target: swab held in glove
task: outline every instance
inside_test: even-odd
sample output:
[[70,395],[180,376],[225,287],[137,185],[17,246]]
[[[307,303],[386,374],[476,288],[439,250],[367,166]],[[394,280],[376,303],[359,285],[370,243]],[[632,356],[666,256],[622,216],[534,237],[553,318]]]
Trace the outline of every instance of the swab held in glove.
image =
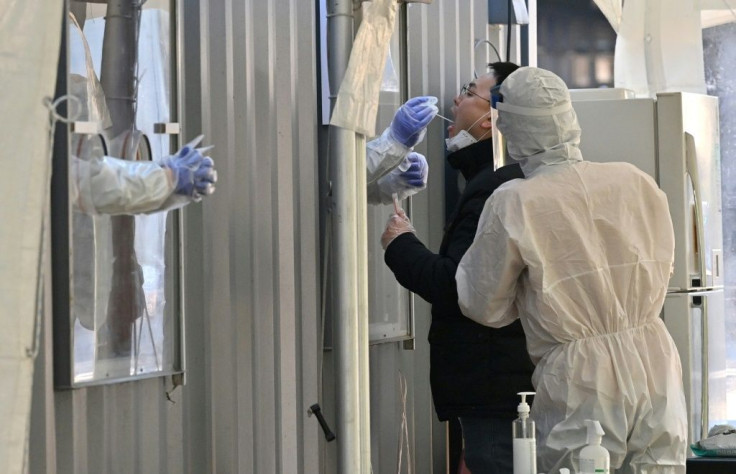
[[393,201],[394,211],[396,215],[399,215],[400,207],[398,200],[398,195],[397,193],[393,193],[392,195]]

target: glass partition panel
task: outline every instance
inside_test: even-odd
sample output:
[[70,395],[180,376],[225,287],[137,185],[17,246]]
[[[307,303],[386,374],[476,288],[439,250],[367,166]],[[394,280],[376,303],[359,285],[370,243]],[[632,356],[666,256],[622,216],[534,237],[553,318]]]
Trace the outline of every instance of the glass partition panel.
[[[150,0],[146,2],[132,1],[121,8],[129,9],[132,15],[109,11],[106,4],[71,1],[64,76],[61,80],[71,98],[69,104],[70,123],[66,134],[57,135],[67,146],[57,146],[55,160],[65,160],[68,168],[68,204],[54,203],[55,222],[67,222],[67,228],[56,224],[54,231],[55,264],[67,268],[69,283],[65,287],[62,273],[55,270],[55,286],[67,288],[55,294],[55,299],[68,299],[68,304],[55,304],[56,383],[63,388],[181,372],[181,330],[178,213],[158,212],[143,214],[122,204],[104,207],[99,204],[112,189],[106,188],[102,194],[92,181],[111,173],[126,174],[127,165],[114,167],[116,159],[139,162],[157,161],[169,155],[177,144],[176,137],[159,131],[177,132],[176,119],[175,16],[174,2],[170,0]],[[139,193],[157,192],[131,185],[124,194],[137,198]],[[59,263],[66,253],[69,261]]]
[[[370,343],[386,342],[413,338],[412,309],[412,294],[398,284],[392,273],[384,263],[384,252],[379,241],[389,217],[393,212],[393,205],[368,205],[368,241],[370,317]],[[392,37],[381,86],[376,130],[377,136],[389,125],[395,112],[402,103],[400,85],[403,72],[399,38],[407,33],[401,30],[401,23],[397,17],[396,25]],[[401,203],[405,210],[409,211],[409,199]]]

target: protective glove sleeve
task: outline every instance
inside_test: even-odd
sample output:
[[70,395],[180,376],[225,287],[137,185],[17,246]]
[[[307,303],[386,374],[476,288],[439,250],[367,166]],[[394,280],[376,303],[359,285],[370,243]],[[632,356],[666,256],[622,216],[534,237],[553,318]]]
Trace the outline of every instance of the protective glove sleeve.
[[380,136],[368,142],[366,146],[366,178],[368,187],[375,186],[378,180],[390,172],[395,168],[401,164],[411,150],[391,137],[391,132],[389,127]]
[[121,160],[116,158],[106,156],[89,160],[83,160],[76,157],[72,159],[70,186],[71,197],[76,206],[81,212],[89,214],[108,214],[112,215],[145,213],[158,211],[174,189],[174,183],[168,170],[161,167],[158,163]]
[[[375,192],[369,187],[369,202],[379,202],[383,204],[388,204],[392,202],[392,195],[397,193],[399,201],[413,195],[426,188],[429,168],[425,157],[421,153],[411,152],[404,160],[401,165],[395,168],[385,176],[378,180]],[[402,167],[405,171],[401,171]]]

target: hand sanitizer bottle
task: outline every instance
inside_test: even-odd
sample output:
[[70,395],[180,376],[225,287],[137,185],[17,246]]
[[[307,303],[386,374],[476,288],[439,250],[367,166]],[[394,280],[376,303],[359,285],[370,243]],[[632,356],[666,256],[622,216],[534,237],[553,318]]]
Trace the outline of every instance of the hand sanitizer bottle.
[[587,428],[587,446],[582,449],[580,453],[580,472],[586,474],[610,474],[610,458],[607,450],[601,446],[601,442],[604,432],[598,420],[585,420]]
[[535,392],[520,392],[521,402],[518,406],[518,418],[514,420],[512,425],[513,439],[513,470],[514,474],[537,474],[536,463],[536,451],[535,424],[533,420],[529,418],[530,407],[526,402],[526,395],[535,395]]

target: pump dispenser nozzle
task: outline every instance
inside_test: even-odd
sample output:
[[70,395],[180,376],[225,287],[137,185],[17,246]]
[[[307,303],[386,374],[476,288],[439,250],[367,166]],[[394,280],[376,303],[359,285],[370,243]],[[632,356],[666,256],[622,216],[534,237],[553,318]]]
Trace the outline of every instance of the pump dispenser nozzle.
[[581,473],[595,473],[610,474],[610,457],[608,452],[601,444],[602,438],[605,433],[598,420],[584,420],[587,428],[587,445],[581,450],[579,464]]
[[530,408],[526,401],[526,396],[534,396],[536,392],[520,392],[516,394],[521,396],[521,401],[517,408],[518,413],[520,417],[526,418],[530,412]]
[[513,470],[514,474],[536,474],[536,450],[535,427],[534,421],[529,416],[530,408],[526,401],[526,397],[530,395],[535,395],[535,392],[518,392],[521,397],[521,403],[517,406],[518,418],[512,423],[513,449]]
[[605,433],[600,424],[598,420],[584,420],[587,428],[587,445],[601,445],[602,438]]

